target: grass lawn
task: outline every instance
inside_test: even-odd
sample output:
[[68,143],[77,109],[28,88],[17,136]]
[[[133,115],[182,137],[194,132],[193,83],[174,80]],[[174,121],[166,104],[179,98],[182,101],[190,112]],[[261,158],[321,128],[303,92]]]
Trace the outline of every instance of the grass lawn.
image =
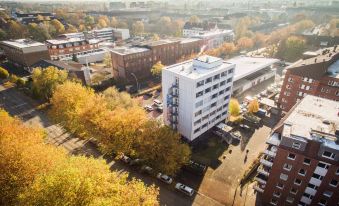
[[212,167],[213,168],[218,166],[221,162],[219,159],[227,149],[228,147],[227,143],[222,142],[220,138],[215,135],[211,133],[212,134],[208,134],[208,138],[198,144],[193,150],[192,155],[192,159],[196,161]]

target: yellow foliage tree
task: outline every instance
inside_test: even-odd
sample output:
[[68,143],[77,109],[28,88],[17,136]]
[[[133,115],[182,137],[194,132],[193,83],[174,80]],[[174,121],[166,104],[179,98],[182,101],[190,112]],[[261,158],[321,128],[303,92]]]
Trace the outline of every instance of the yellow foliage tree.
[[234,99],[235,98],[232,98],[229,103],[229,113],[233,116],[238,116],[240,113],[240,106],[238,100]]
[[51,24],[55,29],[57,33],[57,34],[61,34],[65,32],[65,28],[63,24],[58,20],[56,19],[54,19],[50,22]]
[[164,65],[160,63],[162,62],[160,61],[158,62],[152,66],[151,71],[152,75],[158,77],[162,76],[161,75],[162,70],[164,67]]
[[259,103],[257,99],[254,99],[249,103],[248,108],[248,112],[253,113],[255,113],[259,111]]

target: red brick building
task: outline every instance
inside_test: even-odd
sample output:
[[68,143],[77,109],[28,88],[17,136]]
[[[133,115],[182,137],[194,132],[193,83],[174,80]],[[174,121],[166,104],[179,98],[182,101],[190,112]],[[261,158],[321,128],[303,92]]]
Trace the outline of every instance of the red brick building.
[[71,60],[73,56],[73,54],[78,55],[85,54],[94,51],[100,47],[98,45],[99,41],[95,39],[93,39],[87,40],[79,38],[71,38],[69,39],[57,39],[47,40],[46,42],[50,56],[52,60]]
[[153,65],[158,62],[161,61],[162,64],[167,65],[175,64],[182,56],[185,56],[200,52],[202,45],[202,40],[198,39],[178,39],[174,40],[162,40],[150,42],[146,42],[130,47],[122,47],[116,48],[111,51],[112,64],[114,76],[115,78],[130,81],[135,81],[133,75],[136,75],[139,80],[150,78],[151,74],[150,70]]
[[332,48],[324,49],[318,55],[311,58],[300,60],[295,63],[287,68],[285,75],[284,80],[281,91],[279,97],[278,103],[281,109],[286,112],[290,110],[294,106],[296,102],[300,101],[305,95],[310,94],[332,100],[339,101],[339,48],[334,47]]
[[327,206],[338,205],[339,199],[339,118],[338,103],[334,101],[310,95],[307,95],[304,99],[297,103],[276,126],[267,141],[267,147],[260,161],[261,164],[258,169],[256,178],[257,184],[253,187],[258,193],[264,205],[289,205],[297,206],[316,205]]

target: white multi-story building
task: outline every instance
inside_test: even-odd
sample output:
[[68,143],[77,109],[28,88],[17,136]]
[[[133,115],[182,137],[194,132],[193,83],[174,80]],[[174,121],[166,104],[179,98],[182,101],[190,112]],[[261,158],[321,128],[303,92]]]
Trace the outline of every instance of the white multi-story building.
[[162,87],[164,107],[164,120],[165,124],[170,126],[177,131],[188,140],[192,141],[211,128],[220,122],[226,120],[228,113],[228,104],[231,96],[235,66],[234,64],[228,63],[219,58],[204,55],[192,60],[169,66],[163,69],[162,74]]

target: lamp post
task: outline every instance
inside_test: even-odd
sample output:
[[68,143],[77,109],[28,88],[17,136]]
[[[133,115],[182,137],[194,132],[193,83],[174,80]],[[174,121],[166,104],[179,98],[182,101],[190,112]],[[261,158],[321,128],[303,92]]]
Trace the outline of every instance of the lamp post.
[[129,73],[135,78],[136,82],[137,86],[136,84],[137,88],[137,93],[139,93],[139,85],[138,80],[135,74],[133,73]]

